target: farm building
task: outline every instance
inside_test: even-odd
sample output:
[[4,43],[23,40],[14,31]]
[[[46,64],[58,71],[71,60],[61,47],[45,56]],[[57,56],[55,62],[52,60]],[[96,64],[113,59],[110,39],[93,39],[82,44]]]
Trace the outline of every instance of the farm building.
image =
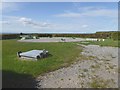
[[30,35],[20,35],[21,39],[21,40],[30,39],[37,39],[38,37]]
[[17,52],[17,56],[21,58],[30,59],[37,59],[44,58],[48,56],[48,51],[44,50],[30,50],[32,51],[23,52],[19,51],[21,52]]

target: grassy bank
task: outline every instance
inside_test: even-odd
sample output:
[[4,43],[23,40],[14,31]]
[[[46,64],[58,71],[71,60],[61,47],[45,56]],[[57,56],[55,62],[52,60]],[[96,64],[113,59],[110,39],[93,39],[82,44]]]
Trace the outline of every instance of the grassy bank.
[[[46,72],[48,72],[54,70],[55,70],[61,67],[70,65],[70,64],[76,60],[75,58],[78,56],[81,50],[81,49],[76,46],[76,44],[72,43],[32,43],[18,42],[15,40],[3,40],[2,43],[3,44],[2,46],[3,52],[2,50],[3,61],[2,63],[3,67],[2,69],[6,71],[10,71],[15,72],[21,74],[28,74],[33,76],[37,76]],[[47,58],[42,59],[38,61],[23,61],[19,60],[19,59],[16,55],[17,52],[20,51],[26,51],[31,50],[34,49],[45,49],[49,51],[51,55]]]
[[84,43],[85,42],[80,42],[80,44],[89,45],[94,45],[107,46],[116,47],[120,47],[120,41],[116,41],[111,39],[107,39],[104,41],[88,41]]
[[2,41],[0,39],[0,70],[2,70]]

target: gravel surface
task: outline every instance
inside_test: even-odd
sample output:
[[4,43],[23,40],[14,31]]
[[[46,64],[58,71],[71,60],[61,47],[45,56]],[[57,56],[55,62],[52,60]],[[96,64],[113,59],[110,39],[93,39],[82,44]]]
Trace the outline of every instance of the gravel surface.
[[[21,42],[75,42],[84,41],[86,39],[78,38],[73,39],[73,38],[59,37],[47,38],[45,37],[46,38],[34,39],[30,39],[20,40],[17,41]],[[65,39],[65,41],[64,41],[60,39]]]
[[118,88],[118,48],[116,47],[101,47],[97,45],[87,45],[89,46],[81,45],[85,48],[83,48],[83,52],[81,54],[86,57],[92,57],[92,59],[86,59],[80,60],[77,62],[76,62],[70,66],[66,68],[64,68],[48,73],[47,72],[44,76],[40,76],[35,79],[38,81],[37,86],[37,88]]

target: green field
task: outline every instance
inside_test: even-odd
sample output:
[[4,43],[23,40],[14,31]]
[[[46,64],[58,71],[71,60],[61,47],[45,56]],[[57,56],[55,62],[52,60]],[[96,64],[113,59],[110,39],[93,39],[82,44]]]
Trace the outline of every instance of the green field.
[[2,41],[0,39],[0,71],[2,68]]
[[[36,76],[44,73],[47,72],[58,69],[58,68],[69,65],[74,61],[75,61],[75,57],[76,57],[80,54],[81,50],[80,48],[76,47],[76,44],[72,43],[30,43],[22,42],[18,42],[15,40],[5,40],[1,43],[3,44],[2,50],[3,49],[2,53],[3,59],[2,65],[3,65],[2,69],[4,70],[8,70],[16,72],[16,73],[29,74],[33,76]],[[16,53],[19,51],[26,51],[31,50],[34,49],[45,49],[49,51],[51,55],[47,58],[42,59],[38,61],[22,61],[18,58]]]
[[[3,64],[2,69],[4,70],[8,70],[13,71],[17,73],[24,74],[29,74],[36,77],[37,76],[44,73],[58,69],[61,67],[67,66],[74,62],[76,57],[79,56],[79,55],[82,50],[79,45],[79,47],[75,44],[77,43],[71,43],[73,42],[67,43],[62,42],[54,43],[33,43],[21,42],[17,42],[17,40],[3,40],[2,43],[2,60],[3,58],[2,66]],[[37,61],[22,61],[18,58],[16,53],[19,51],[26,51],[31,50],[34,49],[45,49],[49,51],[51,55],[47,58],[41,59]],[[120,47],[117,41],[109,40],[110,39],[104,41],[99,41],[95,42],[89,41],[86,45],[92,44],[104,46],[109,46]],[[79,43],[81,44],[80,41]]]
[[120,41],[116,41],[111,39],[105,39],[105,41],[86,41],[89,43],[84,43],[80,42],[80,44],[89,45],[94,45],[107,46],[116,47],[120,47]]
[[[3,83],[3,87],[9,87],[7,88],[13,87],[11,88],[18,87],[16,88],[33,87],[31,88],[35,87],[36,84],[34,83],[36,82],[34,78],[38,76],[54,70],[58,69],[62,67],[68,66],[72,63],[77,60],[76,57],[80,55],[80,53],[82,50],[83,49],[79,47],[75,44],[77,43],[63,43],[65,42],[57,43],[31,43],[21,42],[17,42],[17,40],[3,40],[2,43],[2,65]],[[31,50],[34,49],[44,49],[48,50],[51,55],[52,56],[46,57],[48,58],[41,59],[37,61],[21,61],[17,56],[17,52],[20,51],[26,51]]]
[[[2,40],[2,66],[3,82],[3,87],[9,87],[7,88],[13,87],[11,88],[18,87],[16,88],[33,87],[31,88],[35,87],[35,77],[39,76],[37,75],[42,75],[48,72],[58,69],[62,67],[64,67],[68,66],[74,62],[77,61],[76,57],[79,57],[79,60],[86,58],[80,55],[81,50],[82,52],[82,47],[81,47],[77,45],[78,43],[82,44],[84,43],[78,42],[74,42],[76,43],[70,42],[65,43],[67,42],[47,43],[33,43],[21,42],[17,42],[17,40]],[[20,51],[26,51],[31,50],[34,49],[45,49],[49,51],[51,55],[52,56],[46,57],[48,58],[41,59],[37,61],[21,61],[17,56],[17,52]],[[92,44],[104,46],[109,46],[120,47],[117,41],[109,40],[109,39],[102,42],[103,41],[97,42],[88,42],[86,45]]]

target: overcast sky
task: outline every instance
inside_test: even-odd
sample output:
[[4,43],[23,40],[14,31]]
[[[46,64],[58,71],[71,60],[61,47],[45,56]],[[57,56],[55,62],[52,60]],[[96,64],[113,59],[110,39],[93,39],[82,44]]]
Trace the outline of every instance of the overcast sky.
[[2,12],[2,20],[0,20],[0,24],[1,22],[3,26],[3,31],[1,32],[18,33],[22,32],[25,33],[93,33],[99,31],[117,31],[118,29],[118,3],[116,2],[95,2],[55,2],[44,2],[46,3],[40,2],[18,2],[14,3],[10,2],[5,2],[7,3],[3,3],[2,8],[0,8],[0,9]]

